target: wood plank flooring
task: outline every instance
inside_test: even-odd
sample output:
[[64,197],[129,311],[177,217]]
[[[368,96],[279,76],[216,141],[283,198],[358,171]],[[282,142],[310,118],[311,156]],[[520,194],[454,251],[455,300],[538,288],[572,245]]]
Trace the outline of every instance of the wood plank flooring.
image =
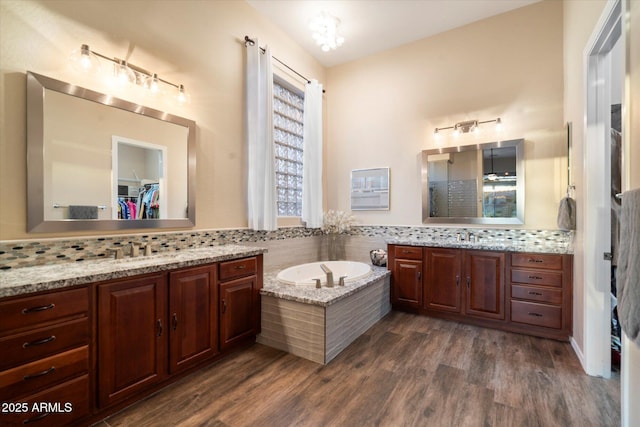
[[114,426],[412,426],[620,426],[620,384],[618,375],[609,380],[586,376],[569,344],[393,311],[371,328],[326,366],[320,365],[259,344],[193,374],[99,423],[99,427]]

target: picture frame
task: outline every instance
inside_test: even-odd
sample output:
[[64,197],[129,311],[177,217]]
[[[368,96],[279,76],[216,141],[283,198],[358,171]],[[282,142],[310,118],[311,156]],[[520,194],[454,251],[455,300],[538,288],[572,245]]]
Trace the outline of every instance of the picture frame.
[[351,171],[351,210],[390,210],[390,171],[388,167],[377,168],[357,169]]

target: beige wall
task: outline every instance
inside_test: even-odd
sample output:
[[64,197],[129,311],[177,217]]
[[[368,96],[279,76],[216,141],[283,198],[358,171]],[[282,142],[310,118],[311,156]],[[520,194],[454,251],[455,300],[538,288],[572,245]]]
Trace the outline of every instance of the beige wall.
[[[555,228],[558,203],[566,189],[566,141],[562,115],[563,101],[562,59],[562,2],[544,1],[539,3],[327,70],[327,150],[326,157],[328,206],[334,209],[349,210],[349,174],[352,169],[389,166],[391,175],[391,211],[358,212],[359,221],[366,224],[421,225],[420,151],[443,146],[494,141],[498,139],[526,138],[526,208],[524,228]],[[492,125],[483,125],[481,135],[463,135],[457,140],[445,131],[441,140],[434,139],[433,129],[469,119],[487,120],[502,117],[504,131],[498,135]]]
[[[25,118],[26,70],[32,71],[102,92],[107,92],[158,109],[195,120],[197,124],[197,229],[246,227],[245,165],[246,159],[243,136],[244,74],[244,36],[258,37],[261,45],[269,44],[274,55],[309,78],[315,78],[324,83],[325,69],[279,29],[264,19],[244,1],[188,1],[118,0],[52,1],[2,0],[0,4],[0,207],[0,240],[52,237],[61,234],[26,234],[26,149]],[[81,76],[70,68],[68,57],[83,42],[104,55],[128,58],[130,62],[156,72],[169,81],[183,83],[191,95],[191,103],[182,109],[163,98],[149,98],[140,90],[129,90],[125,93],[110,88],[101,81]]]

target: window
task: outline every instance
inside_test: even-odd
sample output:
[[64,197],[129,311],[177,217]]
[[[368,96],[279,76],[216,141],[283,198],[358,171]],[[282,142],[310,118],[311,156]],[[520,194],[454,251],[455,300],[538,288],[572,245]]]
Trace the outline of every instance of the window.
[[274,97],[274,133],[276,172],[277,204],[278,216],[302,216],[302,186],[303,164],[303,115],[304,101],[302,93],[297,93],[277,81],[274,81],[273,93]]

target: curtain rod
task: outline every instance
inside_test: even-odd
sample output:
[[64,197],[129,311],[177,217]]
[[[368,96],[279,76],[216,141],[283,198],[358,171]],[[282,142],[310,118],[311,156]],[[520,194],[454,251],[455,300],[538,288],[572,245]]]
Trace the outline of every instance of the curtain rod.
[[[304,79],[307,83],[311,83],[311,81],[306,77],[297,71],[292,68],[288,65],[279,59],[274,56],[271,57],[292,72],[299,76],[300,78]],[[246,44],[255,45],[255,41],[252,39],[248,37],[250,36],[245,35],[244,39],[246,47],[248,45]],[[265,54],[265,49],[259,46],[260,51]],[[323,88],[323,93],[325,93],[325,91]]]

